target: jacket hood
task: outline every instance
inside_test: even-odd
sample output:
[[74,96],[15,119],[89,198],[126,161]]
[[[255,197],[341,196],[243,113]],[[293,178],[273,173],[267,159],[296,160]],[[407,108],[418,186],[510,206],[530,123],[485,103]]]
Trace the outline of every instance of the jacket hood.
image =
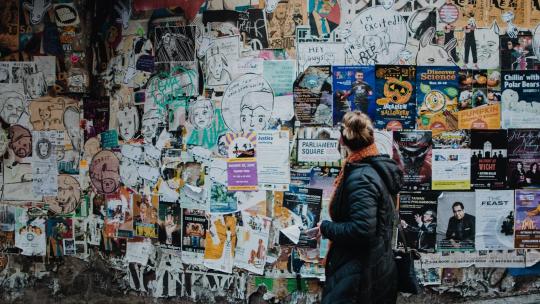
[[387,155],[380,155],[363,159],[362,162],[368,163],[375,169],[382,179],[386,185],[388,189],[392,195],[396,195],[401,189],[403,181],[403,173],[398,166],[396,162]]

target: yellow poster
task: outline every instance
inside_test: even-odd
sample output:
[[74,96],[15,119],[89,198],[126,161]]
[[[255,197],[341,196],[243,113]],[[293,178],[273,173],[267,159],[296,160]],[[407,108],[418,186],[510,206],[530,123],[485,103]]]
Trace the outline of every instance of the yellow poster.
[[500,104],[494,104],[475,108],[458,112],[458,129],[500,129]]

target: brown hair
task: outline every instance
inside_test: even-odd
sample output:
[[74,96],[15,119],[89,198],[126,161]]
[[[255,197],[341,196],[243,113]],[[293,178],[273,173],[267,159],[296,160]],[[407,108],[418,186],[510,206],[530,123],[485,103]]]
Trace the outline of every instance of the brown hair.
[[374,143],[374,129],[372,123],[370,119],[367,115],[360,111],[353,111],[345,114],[342,120],[341,130],[340,130],[342,138],[343,144],[347,146],[351,151],[355,151],[370,145]]

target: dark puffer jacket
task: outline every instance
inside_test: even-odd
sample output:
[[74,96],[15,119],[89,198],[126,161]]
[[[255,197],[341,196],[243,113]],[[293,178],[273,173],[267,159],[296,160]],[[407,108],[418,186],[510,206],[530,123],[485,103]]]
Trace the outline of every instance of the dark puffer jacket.
[[399,192],[401,186],[402,174],[395,162],[386,155],[381,155],[367,158],[358,163],[347,164],[345,168],[343,183],[336,193],[335,201],[332,205],[333,222],[323,221],[320,227],[322,235],[330,240],[332,244],[327,257],[326,270],[326,279],[322,304],[355,303],[395,303],[397,295],[397,273],[392,251],[392,231],[394,216],[391,209],[392,197]]

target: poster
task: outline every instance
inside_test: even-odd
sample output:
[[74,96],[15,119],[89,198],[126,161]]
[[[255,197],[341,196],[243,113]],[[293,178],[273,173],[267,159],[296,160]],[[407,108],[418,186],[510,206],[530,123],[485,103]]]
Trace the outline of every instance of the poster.
[[430,66],[428,67],[418,67],[416,73],[417,77],[416,82],[417,88],[417,120],[416,118],[417,129],[424,129],[431,130],[435,133],[447,130],[453,130],[457,129],[457,120],[456,113],[458,110],[458,92],[457,88],[458,82],[458,67],[442,67]]
[[475,250],[502,250],[514,248],[513,240],[514,204],[514,191],[510,190],[499,190],[495,191],[485,190],[475,190],[476,204],[476,225]]
[[266,15],[269,46],[272,49],[285,49],[291,58],[296,58],[295,35],[295,26],[307,24],[307,5],[306,1],[300,0],[291,0],[289,1],[277,1],[275,8],[272,12],[267,11]]
[[536,71],[502,71],[502,94],[501,98],[502,128],[540,128],[540,122],[536,119],[540,113],[540,106],[538,98],[540,95],[540,73]]
[[47,245],[47,255],[50,257],[59,257],[64,255],[65,248],[64,247],[64,240],[69,239],[73,239],[73,220],[70,218],[55,217],[51,217],[47,219],[46,225]]
[[471,159],[471,181],[473,189],[504,189],[506,185],[506,174],[508,161],[507,146],[508,148],[507,134],[507,130],[471,130],[471,148],[472,152]]
[[536,129],[508,129],[508,158],[507,175],[508,185],[511,189],[515,189],[527,187],[540,187],[539,167],[540,163],[540,130]]
[[266,190],[287,191],[290,183],[290,172],[289,153],[290,149],[289,140],[289,131],[279,131],[263,132],[257,132],[257,173],[259,188],[261,190]]
[[433,144],[433,149],[463,149],[471,147],[471,135],[469,130],[457,130],[455,131],[444,131],[432,136]]
[[375,128],[380,129],[396,130],[407,129],[414,129],[416,120],[416,66],[376,66],[375,72],[376,80],[376,100],[375,113],[373,119]]
[[298,76],[294,82],[294,107],[296,119],[303,125],[321,125],[332,126],[333,122],[332,117],[333,106],[332,95],[332,79],[331,66],[309,66]]
[[398,164],[400,168],[404,173],[402,190],[428,190],[431,188],[432,172],[432,135],[431,131],[426,131],[417,130],[413,131],[393,131],[393,138],[394,143],[393,152],[393,158]]
[[187,263],[194,264],[202,264],[205,247],[205,243],[206,231],[208,227],[208,223],[205,211],[194,209],[182,209],[182,260]]
[[216,270],[227,273],[232,273],[232,269],[237,241],[237,226],[238,220],[235,214],[229,214],[227,215],[210,215],[208,222],[208,229],[206,230],[204,256],[204,266]]
[[[320,216],[322,205],[322,200],[323,190],[314,188],[306,188],[294,186],[291,185],[289,191],[284,193],[283,202],[283,207],[288,210],[286,211],[292,218],[292,224],[298,226],[301,230],[314,228],[320,220]],[[317,244],[315,240],[300,239],[297,246],[315,248]],[[279,242],[280,244],[291,245],[291,240],[280,231]]]
[[515,190],[515,217],[514,224],[515,222],[514,248],[540,248],[540,192],[536,190]]
[[345,113],[350,111],[359,110],[373,118],[375,107],[375,71],[373,66],[332,66],[333,80],[333,125],[340,123]]
[[22,249],[21,254],[29,256],[45,256],[46,252],[46,245],[47,241],[46,236],[46,225],[47,221],[44,217],[38,216],[37,217],[30,215],[27,208],[21,207],[17,207],[15,210],[15,247]]
[[257,190],[258,185],[257,172],[256,150],[257,140],[257,136],[255,132],[247,132],[243,133],[229,133],[226,135],[227,161],[227,189],[233,191],[252,191]]
[[432,149],[432,190],[467,190],[471,188],[471,149]]
[[167,248],[180,249],[182,243],[181,240],[181,210],[180,205],[176,202],[168,202],[160,201],[159,204],[158,234],[158,238],[160,243]]
[[157,229],[157,219],[159,196],[155,195],[142,195],[135,194],[133,197],[133,205],[134,223],[135,235],[150,238],[158,238]]
[[302,128],[297,131],[296,160],[299,163],[324,165],[325,166],[337,166],[341,159],[339,140],[340,132],[336,129],[321,127],[305,127],[307,128]]
[[492,105],[487,105],[480,107],[460,111],[457,113],[458,127],[460,129],[501,129],[501,104],[494,104]]
[[475,192],[442,192],[438,200],[437,213],[440,219],[437,225],[437,251],[473,251],[475,248],[475,235],[476,231],[475,226],[476,222],[475,215],[476,215],[475,196]]
[[325,66],[342,65],[346,64],[345,44],[336,42],[303,42],[298,32],[303,30],[297,26],[297,62],[298,66],[297,71],[299,73],[306,70],[311,66]]
[[64,141],[64,131],[32,131],[32,147],[33,145],[32,162],[33,190],[34,194],[39,195],[56,196],[58,188],[58,178],[57,147],[63,145]]
[[238,241],[235,254],[234,262],[234,266],[239,267],[260,275],[263,275],[267,257],[268,244],[271,224],[271,219],[267,217],[263,217],[242,212],[242,218],[243,226],[239,226],[237,230]]
[[294,85],[293,85],[297,75],[295,62],[292,60],[264,60],[262,63],[263,72],[262,73],[264,78],[267,79],[274,93],[274,102],[278,105],[274,107],[274,113],[271,115],[276,119],[284,123],[291,121],[294,117],[294,108],[293,103],[294,95],[293,93]]
[[[438,191],[420,191],[416,192],[401,192],[399,195],[399,214],[404,232],[406,233],[407,247],[412,249],[416,249],[421,252],[435,252],[436,245],[437,223],[437,202],[440,192]],[[400,238],[397,238],[399,248],[403,246]]]
[[463,268],[474,266],[478,268],[491,268],[498,267],[502,268],[511,267],[516,267],[523,268],[525,264],[525,254],[519,250],[492,250],[490,251],[480,251],[468,252],[464,251],[460,252],[455,251],[450,253],[442,252],[431,254],[422,254],[420,263],[423,269],[430,268],[450,268],[454,269]]

